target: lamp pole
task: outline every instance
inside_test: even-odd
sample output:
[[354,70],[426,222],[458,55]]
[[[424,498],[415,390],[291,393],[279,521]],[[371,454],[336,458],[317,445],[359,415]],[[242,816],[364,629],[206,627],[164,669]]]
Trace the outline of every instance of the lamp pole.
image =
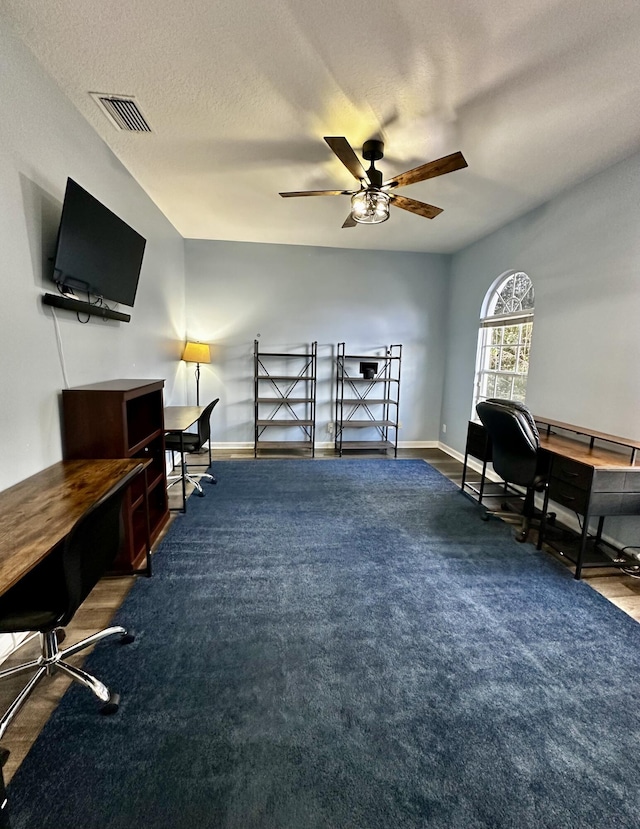
[[182,356],[182,360],[196,364],[195,376],[196,380],[196,405],[200,406],[199,398],[200,363],[210,363],[211,359],[210,348],[208,344],[204,343],[188,341],[185,346]]

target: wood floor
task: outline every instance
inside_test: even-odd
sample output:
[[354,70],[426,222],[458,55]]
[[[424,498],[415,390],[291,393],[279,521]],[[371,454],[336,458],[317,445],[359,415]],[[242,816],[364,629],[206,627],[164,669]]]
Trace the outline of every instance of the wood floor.
[[[44,680],[8,729],[2,744],[11,753],[4,769],[5,782],[10,780],[71,681],[60,674]],[[133,584],[134,577],[104,578],[78,611],[71,625],[67,627],[65,645],[71,644],[108,625]],[[583,572],[583,580],[636,620],[640,622],[640,580],[625,575],[616,569],[604,570],[587,570]],[[460,484],[462,465],[438,449],[399,450],[399,457],[422,458],[456,483]],[[0,682],[0,710],[4,711],[25,684],[25,675]],[[3,663],[4,668],[32,659],[37,655],[37,638],[29,641]],[[230,459],[254,462],[253,452],[245,451],[214,452],[214,460]],[[180,486],[170,488],[170,506],[179,508],[181,501]],[[81,665],[89,650],[70,659],[75,665]],[[335,458],[334,452],[319,452],[316,458]],[[383,462],[393,462],[376,452],[373,456]],[[358,457],[370,457],[364,453],[358,453]],[[204,483],[208,495],[210,484]],[[271,457],[282,457],[274,453]]]

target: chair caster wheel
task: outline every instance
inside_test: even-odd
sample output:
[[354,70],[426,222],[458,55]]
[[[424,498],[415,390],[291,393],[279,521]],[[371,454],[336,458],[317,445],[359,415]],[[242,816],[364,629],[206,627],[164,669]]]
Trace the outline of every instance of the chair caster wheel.
[[201,488],[200,490],[196,490],[195,493],[197,496],[201,498],[205,497],[205,493]]
[[484,512],[481,516],[481,520],[485,522],[487,522],[490,520],[490,516],[488,512]]
[[515,536],[515,540],[519,543],[521,543],[525,542],[528,536],[528,533],[524,532],[520,532]]
[[217,480],[215,477],[211,479],[210,482],[211,485],[215,485],[217,484]]
[[131,644],[136,639],[135,634],[131,632],[126,633],[121,635],[120,640],[120,644],[124,645]]
[[109,716],[117,713],[119,707],[120,699],[120,695],[117,693],[112,693],[108,702],[101,707],[100,712],[102,715]]

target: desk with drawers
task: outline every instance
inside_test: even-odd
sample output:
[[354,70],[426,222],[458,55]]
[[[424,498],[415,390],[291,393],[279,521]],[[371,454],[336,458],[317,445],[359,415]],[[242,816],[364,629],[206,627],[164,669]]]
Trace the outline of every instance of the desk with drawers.
[[[549,481],[544,498],[543,515],[538,544],[539,550],[545,538],[545,518],[550,500],[582,517],[582,527],[575,556],[568,552],[561,552],[575,564],[575,578],[580,579],[583,568],[610,566],[623,562],[604,555],[597,556],[592,560],[587,560],[588,547],[597,552],[603,543],[602,534],[605,516],[640,515],[640,466],[635,465],[640,442],[541,417],[534,416],[540,432],[541,450],[549,455]],[[486,464],[491,458],[491,447],[488,438],[483,446],[480,431],[485,429],[481,424],[470,422],[466,448],[462,487],[469,486],[466,482],[466,470],[468,455],[478,457],[477,450],[485,454],[478,459],[484,462],[479,492],[479,501],[483,496]],[[589,544],[589,520],[598,517],[597,533]]]

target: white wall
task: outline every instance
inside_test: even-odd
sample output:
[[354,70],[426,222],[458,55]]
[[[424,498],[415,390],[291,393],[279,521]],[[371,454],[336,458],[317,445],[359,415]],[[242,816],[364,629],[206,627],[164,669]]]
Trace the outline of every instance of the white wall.
[[[333,358],[337,342],[346,341],[348,350],[356,353],[395,343],[403,344],[400,419],[403,425],[399,437],[404,444],[437,440],[443,377],[446,297],[447,293],[447,256],[375,252],[295,246],[186,240],[188,337],[213,344],[213,362],[202,367],[201,402],[220,396],[221,402],[212,423],[215,442],[253,443],[253,341],[259,333],[262,350],[290,350],[318,340],[318,377],[317,442],[330,440],[326,425],[335,418],[331,402],[335,399]],[[194,403],[195,382],[191,376],[189,398]]]
[[[178,360],[185,329],[183,240],[82,117],[57,88],[3,20],[0,30],[0,112],[0,232],[2,303],[0,333],[0,377],[2,392],[0,399],[0,490],[61,459],[59,401],[63,380],[51,309],[41,307],[41,294],[55,289],[46,279],[54,249],[66,179],[71,177],[148,239],[137,297],[131,323],[106,322],[96,318],[82,326],[70,312],[57,311],[70,386],[120,377],[166,379],[166,398],[183,403],[186,375]],[[132,136],[132,140],[145,140],[147,136]]]
[[[524,270],[532,279],[535,291],[534,329],[526,403],[537,414],[640,441],[640,248],[640,153],[581,184],[536,210],[452,256],[446,368],[442,417],[448,428],[442,442],[463,453],[468,419],[471,412],[479,314],[484,295],[495,278],[508,269]],[[608,520],[606,524],[628,543],[640,544],[638,519]]]

